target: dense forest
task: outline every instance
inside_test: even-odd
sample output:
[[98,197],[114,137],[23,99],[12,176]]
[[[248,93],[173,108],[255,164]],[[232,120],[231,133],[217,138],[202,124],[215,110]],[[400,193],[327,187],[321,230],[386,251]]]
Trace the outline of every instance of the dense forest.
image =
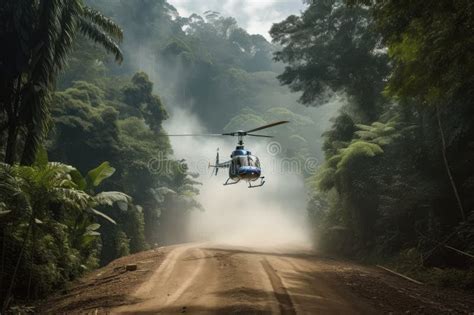
[[[316,173],[304,169],[301,174],[309,196],[307,209],[316,245],[320,251],[373,262],[388,261],[411,275],[442,285],[455,285],[465,289],[473,289],[474,217],[472,191],[474,187],[474,128],[470,103],[474,98],[474,52],[473,27],[474,4],[469,1],[373,1],[307,0],[306,10],[272,26],[272,43],[239,27],[236,20],[211,11],[184,17],[165,0],[54,0],[26,1],[6,0],[0,8],[0,38],[4,47],[0,52],[0,234],[0,294],[4,311],[17,302],[42,298],[81,275],[122,256],[158,246],[188,241],[180,227],[192,211],[206,211],[196,198],[200,188],[199,176],[174,152],[163,126],[175,107],[190,110],[211,131],[246,129],[276,120],[291,120],[291,124],[271,131],[284,149],[284,156],[302,161],[316,158],[322,162]],[[166,172],[152,172],[149,161],[166,164]]]
[[375,261],[386,260],[398,261],[401,269],[421,277],[427,282],[473,288],[474,217],[472,196],[474,173],[472,165],[474,132],[471,103],[473,99],[473,3],[468,1],[408,1],[401,3],[394,1],[309,1],[309,7],[299,16],[291,16],[271,28],[271,36],[282,48],[275,53],[275,59],[286,64],[285,70],[279,75],[280,82],[301,93],[300,102],[308,106],[318,106],[328,91],[344,93],[349,100],[339,111],[330,128],[323,133],[325,161],[317,173],[309,181],[312,193],[308,208],[318,235],[321,248],[331,252]]

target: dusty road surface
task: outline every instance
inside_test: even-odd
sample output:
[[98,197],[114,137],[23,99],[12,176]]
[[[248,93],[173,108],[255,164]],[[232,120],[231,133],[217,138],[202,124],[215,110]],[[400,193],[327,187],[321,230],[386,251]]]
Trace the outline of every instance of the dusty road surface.
[[[467,293],[449,290],[441,290],[413,283],[380,269],[322,257],[307,249],[294,247],[256,248],[205,243],[200,244],[193,243],[160,248],[122,258],[84,278],[61,295],[52,297],[40,311],[50,313],[79,313],[100,314],[104,313],[143,314],[171,314],[180,313],[203,314],[411,314],[474,314],[474,296]],[[137,263],[138,270],[130,272],[125,271],[124,264]]]
[[355,313],[366,314],[373,311],[371,307],[358,299],[349,292],[336,288],[328,279],[324,266],[311,252],[303,250],[251,249],[252,248],[204,244],[192,244],[175,247],[168,255],[149,280],[139,287],[134,296],[142,302],[133,305],[116,308],[112,312],[123,313],[178,313],[182,312],[199,313],[255,313],[290,314]]

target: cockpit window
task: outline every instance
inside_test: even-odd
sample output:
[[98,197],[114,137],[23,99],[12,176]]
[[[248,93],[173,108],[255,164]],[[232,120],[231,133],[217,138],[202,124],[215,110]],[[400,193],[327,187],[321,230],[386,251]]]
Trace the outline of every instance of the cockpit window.
[[239,163],[239,167],[245,166],[249,166],[249,164],[247,156],[241,156],[237,159],[239,160],[238,165]]
[[251,167],[252,166],[260,168],[260,163],[257,157],[255,156],[249,155],[247,156],[248,158],[248,163]]
[[247,155],[245,156],[239,156],[234,159],[235,166],[238,168],[242,167],[243,166],[251,166],[260,168],[260,164],[259,159],[255,156],[251,155]]

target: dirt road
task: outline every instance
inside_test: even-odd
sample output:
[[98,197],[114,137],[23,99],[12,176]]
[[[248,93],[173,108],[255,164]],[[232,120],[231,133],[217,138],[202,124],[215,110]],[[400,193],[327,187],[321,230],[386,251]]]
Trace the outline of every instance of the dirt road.
[[226,314],[231,313],[256,314],[375,314],[395,312],[426,313],[467,313],[472,305],[465,304],[469,297],[455,297],[451,303],[458,306],[447,305],[448,295],[444,292],[432,292],[432,290],[389,275],[379,270],[319,257],[310,251],[302,249],[268,248],[260,249],[212,244],[188,244],[172,247],[160,265],[147,281],[141,284],[133,294],[134,299],[137,303],[112,309],[112,313],[173,313]]
[[[474,295],[452,290],[440,289],[413,283],[376,267],[366,266],[342,260],[322,257],[307,249],[295,247],[264,248],[223,245],[211,243],[193,243],[163,247],[120,258],[71,284],[68,288],[51,297],[37,309],[38,313],[57,314],[83,313],[92,314],[173,314],[180,313],[203,314],[438,314],[474,314]],[[137,264],[138,270],[126,271],[126,264]]]
[[274,249],[261,251],[243,247],[234,247],[203,244],[176,246],[168,255],[150,279],[138,288],[134,295],[141,303],[114,309],[113,312],[148,312],[177,313],[182,312],[225,313],[238,312],[245,313],[260,312],[292,314],[297,313],[367,313],[372,310],[368,305],[361,303],[349,293],[334,288],[327,281],[322,267],[310,252],[293,250],[284,252]]

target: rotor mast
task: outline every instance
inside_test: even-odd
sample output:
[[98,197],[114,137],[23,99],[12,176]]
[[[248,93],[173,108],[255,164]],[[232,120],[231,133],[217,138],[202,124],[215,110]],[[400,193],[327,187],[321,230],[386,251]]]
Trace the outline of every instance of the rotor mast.
[[246,134],[242,131],[238,131],[238,135],[237,133],[238,139],[238,144],[239,146],[243,146],[244,142],[243,144],[243,139],[245,135]]

